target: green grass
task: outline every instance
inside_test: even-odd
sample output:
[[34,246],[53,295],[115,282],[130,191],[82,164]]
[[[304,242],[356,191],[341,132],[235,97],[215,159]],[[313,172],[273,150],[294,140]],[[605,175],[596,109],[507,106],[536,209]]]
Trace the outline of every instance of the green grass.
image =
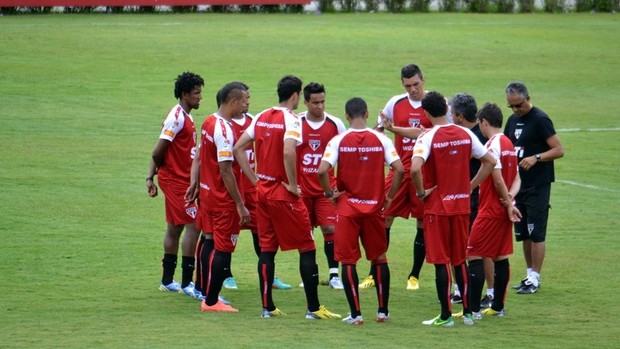
[[[100,15],[0,16],[0,136],[4,140],[0,155],[0,282],[0,347],[319,347],[367,346],[374,347],[523,347],[546,348],[617,347],[620,306],[617,301],[620,192],[618,144],[617,93],[620,86],[620,22],[617,15],[587,14],[553,15],[391,14],[311,15]],[[488,100],[504,105],[503,87],[514,78],[527,82],[533,102],[551,115],[567,153],[557,164],[542,290],[532,297],[509,294],[505,319],[485,319],[472,328],[439,329],[422,327],[419,322],[437,314],[432,266],[424,266],[420,292],[403,290],[410,263],[413,221],[396,220],[389,255],[392,271],[391,324],[349,328],[336,321],[309,322],[303,319],[304,301],[302,290],[274,291],[277,305],[290,316],[283,319],[260,320],[254,256],[248,232],[243,234],[232,264],[241,290],[224,294],[242,311],[237,314],[201,314],[197,301],[158,292],[163,234],[163,198],[148,199],[144,184],[149,157],[165,113],[175,102],[172,91],[174,77],[187,69],[206,77],[202,108],[194,113],[197,124],[215,109],[214,94],[226,81],[243,80],[251,86],[253,113],[275,104],[275,81],[288,72],[327,85],[329,112],[342,116],[344,102],[355,95],[367,99],[372,115],[393,95],[401,92],[399,69],[410,61],[421,65],[427,79],[426,87],[450,95],[462,91],[474,94],[480,105]],[[276,259],[278,275],[291,284],[299,283],[296,253],[279,253]],[[320,299],[331,309],[346,314],[347,306],[343,293],[320,287]],[[371,320],[376,304],[374,290],[362,290],[363,313]],[[519,245],[514,245],[513,281],[525,273]],[[324,256],[318,252],[319,267],[325,272]],[[360,275],[367,271],[368,262],[359,262]],[[591,128],[613,129],[600,132],[585,131]],[[323,244],[317,231],[317,246]],[[579,128],[578,133],[561,130]]]

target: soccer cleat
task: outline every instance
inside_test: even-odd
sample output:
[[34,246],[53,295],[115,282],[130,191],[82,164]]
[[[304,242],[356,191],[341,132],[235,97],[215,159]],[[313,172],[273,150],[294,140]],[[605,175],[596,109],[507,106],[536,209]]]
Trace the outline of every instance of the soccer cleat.
[[301,283],[300,281],[299,287],[303,288],[304,286],[303,280]]
[[231,303],[231,302],[227,300],[222,296],[220,296],[222,295],[218,296],[218,300],[223,303],[227,305],[230,305]]
[[533,283],[528,280],[525,283],[517,292],[517,294],[532,294],[537,292],[539,287]]
[[198,299],[197,298],[197,296],[195,286],[193,282],[190,282],[187,287],[182,288],[182,293],[192,298]]
[[170,284],[165,285],[162,283],[160,284],[159,289],[159,290],[169,292],[173,292],[178,293],[182,292],[182,290],[180,284],[173,280]]
[[422,322],[423,325],[431,325],[439,327],[454,327],[455,323],[452,317],[447,318],[449,319],[442,320],[440,315],[438,315],[438,316],[432,319],[428,320]]
[[350,315],[341,320],[343,321],[342,322],[347,324],[354,325],[360,325],[364,324],[363,316],[359,315],[353,319]]
[[213,305],[210,306],[206,305],[205,301],[203,300],[201,304],[201,311],[204,312],[238,312],[239,310],[230,306],[231,305],[224,304],[222,301],[218,300],[218,302]]
[[224,288],[232,290],[238,290],[238,287],[234,278],[235,277],[229,277],[224,280],[223,285]]
[[278,277],[274,277],[274,280],[272,286],[275,289],[283,290],[287,290],[292,288],[291,285],[283,283]]
[[468,313],[463,316],[463,321],[464,325],[469,326],[470,326],[474,325],[474,321],[473,317],[471,313]]
[[410,276],[407,282],[407,286],[406,289],[409,290],[418,290],[419,288],[419,281],[416,277],[412,276]]
[[363,279],[361,283],[357,286],[362,289],[367,288],[371,288],[375,286],[375,284],[374,279],[372,275],[368,275],[365,279]]
[[475,320],[481,320],[482,318],[483,317],[481,312],[472,312],[472,318]]
[[482,315],[489,316],[504,317],[505,315],[505,309],[500,310],[502,311],[497,311],[491,308],[488,308],[481,311]]
[[203,295],[201,291],[195,288],[194,291],[194,298],[200,301],[204,300],[206,297]]
[[386,314],[382,312],[378,312],[377,315],[376,321],[379,323],[384,323],[389,322],[391,318],[389,313],[387,314]]
[[261,317],[264,318],[268,318],[285,316],[287,315],[276,307],[273,311],[266,310],[268,309],[263,308],[261,313]]
[[321,305],[317,311],[312,312],[308,310],[307,311],[305,318],[309,320],[327,319],[340,318],[341,318],[341,315],[334,313],[330,312],[324,305]]
[[330,282],[329,280],[329,285],[332,289],[336,289],[340,290],[344,289],[343,283],[342,282],[340,278],[336,276],[336,277],[331,278]]
[[454,294],[451,298],[451,303],[454,304],[461,304],[462,302],[462,300],[461,295]]
[[480,302],[480,307],[483,308],[490,308],[492,305],[494,297],[490,295],[486,295]]
[[452,317],[458,319],[463,317],[463,311],[459,311],[461,312],[454,313],[453,312]]
[[522,279],[518,285],[515,285],[511,286],[511,288],[517,290],[521,288],[526,284],[524,283],[528,280],[527,276],[526,278]]

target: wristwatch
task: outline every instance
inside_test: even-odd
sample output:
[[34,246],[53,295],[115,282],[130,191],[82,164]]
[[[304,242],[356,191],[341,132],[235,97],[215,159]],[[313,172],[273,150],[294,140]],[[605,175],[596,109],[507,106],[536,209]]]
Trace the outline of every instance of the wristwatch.
[[540,162],[541,160],[541,156],[540,154],[536,154],[535,157],[537,162]]
[[325,192],[324,194],[325,198],[329,198],[328,199],[333,197],[334,193],[335,192],[331,191],[329,192]]
[[420,199],[424,198],[426,194],[425,190],[424,192],[420,193],[416,193],[416,196]]

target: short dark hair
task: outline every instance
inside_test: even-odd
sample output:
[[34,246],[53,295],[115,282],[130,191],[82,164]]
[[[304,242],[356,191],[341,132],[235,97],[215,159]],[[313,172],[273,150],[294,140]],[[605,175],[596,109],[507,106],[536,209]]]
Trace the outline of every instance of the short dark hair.
[[485,120],[488,122],[491,127],[498,128],[502,128],[503,119],[503,115],[501,109],[497,104],[493,103],[485,103],[483,107],[479,110],[476,116],[480,121]]
[[529,97],[529,93],[527,88],[524,82],[518,81],[512,81],[507,85],[506,90],[506,94],[517,94],[523,96],[524,98],[528,98]]
[[[220,107],[223,101],[222,100],[222,95],[223,89],[220,89],[216,94],[216,104],[218,108]],[[246,84],[242,82],[236,81],[237,82],[233,82],[233,83],[241,85],[242,87],[245,91],[249,91],[249,86]]]
[[416,65],[414,64],[410,64],[405,66],[401,69],[401,80],[407,78],[407,79],[413,77],[417,74],[422,80],[423,76],[421,69]]
[[221,103],[225,103],[229,101],[234,98],[239,98],[246,89],[244,85],[238,82],[231,82],[222,87],[218,93],[219,98]]
[[433,117],[439,117],[444,116],[447,112],[447,107],[446,103],[445,98],[442,94],[436,91],[433,91],[426,93],[425,97],[421,100],[422,107],[425,111],[429,113]]
[[189,72],[185,72],[179,75],[178,75],[175,82],[174,95],[176,99],[180,99],[183,93],[190,93],[197,86],[204,86],[204,79],[200,75]]
[[368,110],[367,104],[361,97],[355,97],[348,100],[345,105],[345,113],[351,118],[356,118],[365,116]]
[[463,115],[465,119],[469,122],[475,122],[476,120],[477,106],[474,97],[466,93],[457,93],[451,98],[450,103],[452,115]]
[[279,102],[283,102],[289,100],[294,93],[300,93],[302,89],[302,81],[298,77],[291,75],[287,75],[279,80],[277,87],[277,91],[279,99]]
[[304,99],[305,101],[309,101],[311,97],[311,94],[325,93],[325,89],[323,85],[318,83],[312,82],[310,83],[304,87],[303,91],[304,95]]

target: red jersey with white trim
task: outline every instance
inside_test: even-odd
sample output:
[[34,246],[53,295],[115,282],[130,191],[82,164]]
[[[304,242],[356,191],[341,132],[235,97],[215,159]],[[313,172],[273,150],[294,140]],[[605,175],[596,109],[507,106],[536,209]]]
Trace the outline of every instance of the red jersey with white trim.
[[[343,122],[339,118],[324,112],[324,120],[320,122],[309,121],[306,116],[307,112],[302,112],[299,116],[302,123],[302,144],[297,147],[298,169],[298,180],[302,191],[302,195],[306,197],[323,197],[324,193],[318,179],[318,168],[325,149],[329,141],[335,136],[345,131],[346,129]],[[329,173],[332,187],[336,186],[332,168]]]
[[457,215],[470,213],[470,186],[469,163],[471,157],[480,158],[486,154],[486,149],[470,130],[453,124],[435,126],[420,135],[415,146],[413,157],[421,157],[425,161],[422,168],[424,189],[428,189],[437,186],[424,201],[424,213],[439,215]]
[[[232,129],[235,136],[235,142],[240,138],[243,133],[251,124],[253,119],[252,115],[248,113],[244,113],[242,118],[237,119],[233,118],[231,121]],[[241,174],[242,188],[239,188],[245,192],[255,192],[256,188],[251,182],[245,175]],[[255,160],[254,147],[251,143],[245,150],[250,166],[253,171],[255,170]]]
[[[513,183],[518,173],[518,164],[517,153],[510,139],[501,132],[492,136],[485,145],[489,152],[497,162],[494,170],[500,169],[506,186],[509,190]],[[506,208],[501,203],[500,198],[494,186],[492,176],[490,176],[480,185],[479,208],[478,216],[482,217],[507,218]]]
[[[227,190],[220,173],[219,163],[226,161],[233,161],[233,155],[234,135],[230,123],[217,114],[213,114],[206,118],[202,126],[201,133],[200,158],[200,203],[205,206],[207,210],[214,211],[221,211],[236,210],[235,204]],[[239,166],[233,163],[233,172],[239,186],[240,178],[240,171]]]
[[180,105],[176,105],[168,114],[162,125],[162,130],[159,139],[163,139],[171,142],[164,159],[164,163],[158,170],[158,177],[189,183],[190,179],[191,165],[196,153],[196,130],[192,116],[184,111]]
[[330,163],[333,168],[338,164],[337,177],[337,186],[339,191],[346,192],[337,199],[336,212],[339,215],[355,217],[377,213],[381,208],[385,199],[384,180],[384,163],[389,165],[400,159],[392,141],[385,135],[369,128],[360,130],[356,129],[350,129],[332,139],[328,144],[322,159]]
[[[413,101],[408,98],[408,94],[404,93],[393,97],[388,101],[383,110],[388,119],[392,121],[394,126],[405,127],[418,127],[422,126],[428,129],[433,126],[425,113],[421,105],[421,101]],[[411,166],[411,158],[416,141],[417,140],[395,134],[394,137],[394,143],[405,169],[405,176],[410,176],[409,170]],[[382,125],[381,119],[379,116],[379,125]]]
[[[246,130],[249,136],[254,139],[256,166],[256,174],[258,178],[257,189],[260,193],[268,197],[273,200],[288,201],[293,200],[293,195],[280,182],[288,183],[288,180],[285,169],[283,152],[285,139],[291,139],[295,140],[297,145],[302,144],[302,131],[301,122],[298,117],[286,108],[278,107],[273,107],[256,115],[252,123]],[[295,201],[299,198],[294,197]]]

